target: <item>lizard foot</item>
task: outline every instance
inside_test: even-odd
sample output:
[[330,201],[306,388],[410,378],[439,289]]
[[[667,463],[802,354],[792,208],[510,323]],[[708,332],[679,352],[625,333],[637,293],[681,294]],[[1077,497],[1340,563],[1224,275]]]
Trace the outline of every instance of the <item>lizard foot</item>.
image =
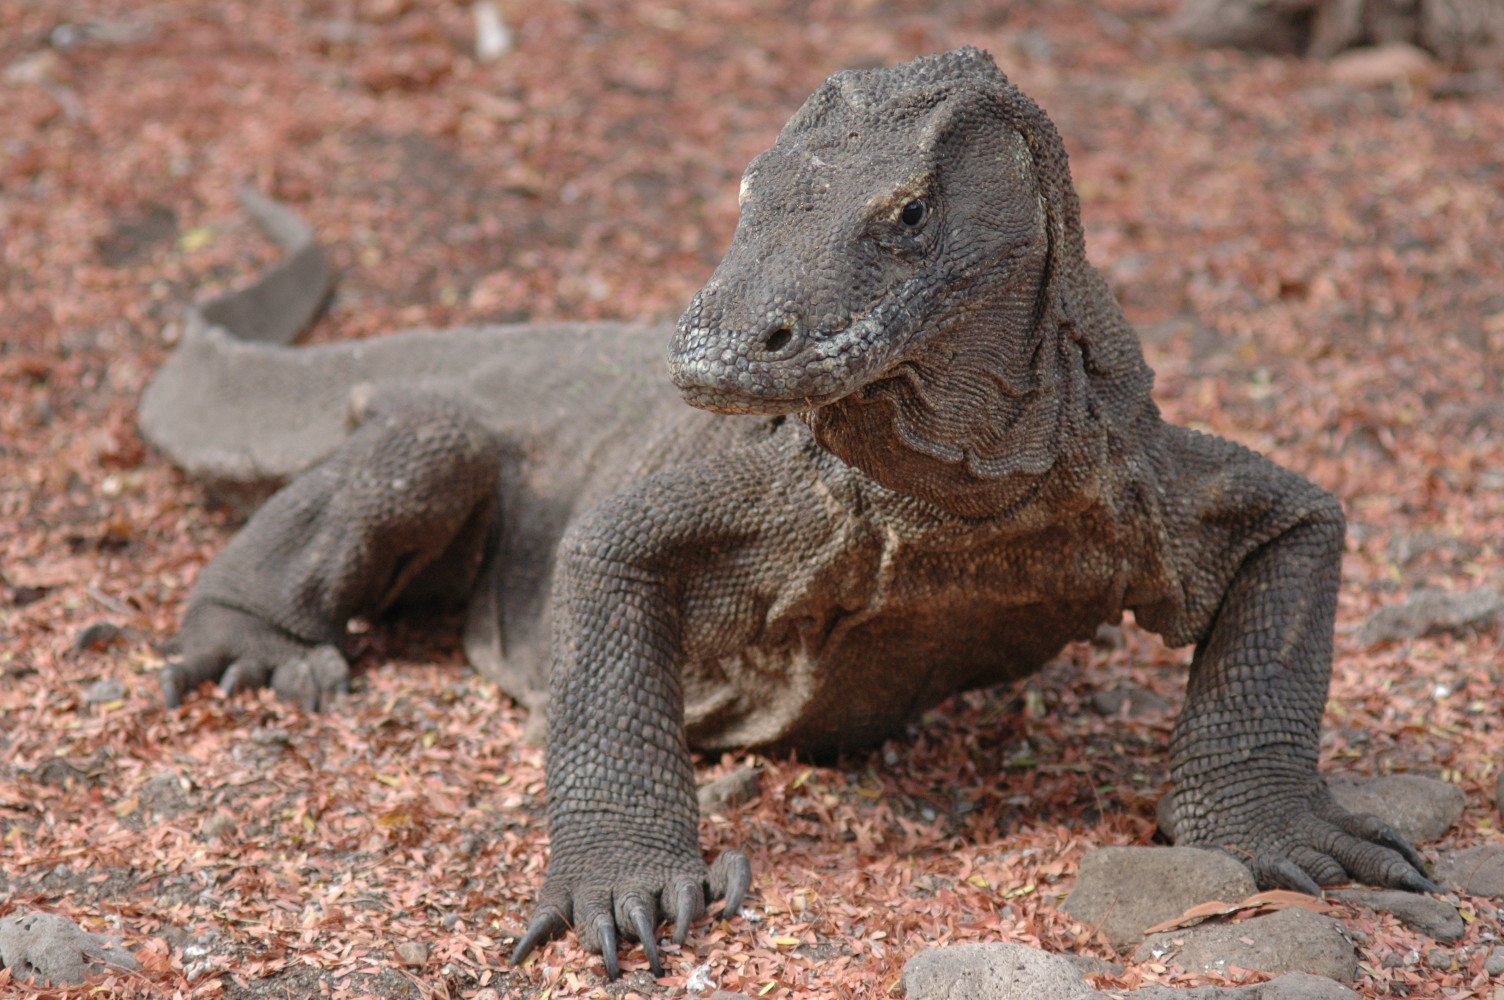
[[696,855],[683,858],[595,858],[571,864],[568,858],[554,858],[528,928],[515,947],[510,961],[517,965],[542,944],[573,926],[586,950],[602,953],[607,979],[616,980],[620,973],[617,953],[621,937],[641,941],[653,976],[663,976],[655,931],[660,920],[671,915],[674,920],[673,942],[682,945],[693,922],[705,913],[708,901],[724,897],[724,918],[737,914],[752,879],[749,858],[740,850],[728,850],[708,867]]
[[1424,860],[1402,836],[1375,816],[1350,813],[1336,805],[1323,785],[1300,801],[1278,803],[1261,802],[1257,833],[1236,836],[1200,835],[1179,842],[1195,846],[1221,847],[1248,864],[1260,888],[1285,888],[1319,897],[1322,886],[1354,881],[1376,886],[1425,893],[1443,892],[1426,874]]
[[166,704],[175,708],[186,694],[206,681],[216,681],[226,694],[270,685],[280,696],[313,712],[330,705],[337,696],[348,692],[349,668],[342,654],[332,645],[311,645],[300,642],[246,612],[213,604],[192,608],[178,641],[182,656],[166,664],[158,677]]

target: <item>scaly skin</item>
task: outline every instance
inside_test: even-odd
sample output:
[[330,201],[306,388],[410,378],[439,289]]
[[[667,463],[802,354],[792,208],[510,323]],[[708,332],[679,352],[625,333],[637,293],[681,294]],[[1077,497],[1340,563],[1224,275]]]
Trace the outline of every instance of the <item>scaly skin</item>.
[[[215,676],[230,688],[290,673],[293,692],[338,687],[338,671],[307,653],[335,642],[347,618],[410,596],[409,577],[451,567],[461,590],[487,555],[470,603],[480,667],[536,710],[548,701],[548,814],[553,854],[536,911],[514,961],[571,925],[615,977],[622,940],[639,939],[655,972],[659,920],[672,919],[676,941],[718,896],[734,914],[751,880],[747,857],[733,849],[708,866],[700,855],[691,745],[825,752],[874,744],[950,693],[1022,677],[1126,609],[1173,645],[1196,644],[1186,707],[1173,735],[1171,824],[1179,842],[1223,849],[1246,861],[1261,883],[1305,890],[1346,879],[1432,891],[1413,849],[1376,819],[1342,813],[1316,771],[1344,523],[1333,497],[1244,447],[1163,423],[1136,337],[1086,254],[1065,152],[1049,120],[978,51],[966,49],[887,70],[837,74],[814,95],[745,175],[741,219],[728,254],[681,319],[669,353],[672,382],[695,407],[623,415],[583,447],[564,447],[581,422],[555,399],[515,401],[534,423],[510,422],[493,373],[476,388],[458,372],[442,404],[419,393],[274,498],[202,577],[182,629],[184,659],[163,674],[169,699]],[[598,405],[631,372],[641,330],[553,332],[559,357],[587,358],[576,406]],[[548,578],[553,644],[544,699],[518,609],[537,613]],[[503,357],[523,367],[526,330],[498,331]],[[296,364],[297,351],[267,346],[257,365]],[[553,550],[543,567],[526,556]]]

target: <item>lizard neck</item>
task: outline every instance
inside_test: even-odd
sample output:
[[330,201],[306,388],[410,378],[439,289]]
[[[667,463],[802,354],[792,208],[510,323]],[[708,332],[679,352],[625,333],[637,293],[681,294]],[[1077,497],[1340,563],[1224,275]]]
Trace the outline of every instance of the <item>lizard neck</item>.
[[922,358],[902,363],[887,376],[842,399],[802,415],[820,445],[890,490],[922,499],[967,518],[1015,516],[1035,502],[1048,500],[1052,519],[1089,505],[1097,498],[1099,473],[1107,461],[1107,432],[1093,403],[1080,351],[1051,324],[986,324],[990,330],[1030,330],[1026,344],[971,327],[936,332]]

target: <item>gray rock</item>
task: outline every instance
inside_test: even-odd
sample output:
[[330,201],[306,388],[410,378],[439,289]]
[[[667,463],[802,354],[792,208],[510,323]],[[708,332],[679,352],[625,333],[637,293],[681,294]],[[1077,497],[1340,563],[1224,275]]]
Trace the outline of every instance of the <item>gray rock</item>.
[[1360,644],[1367,648],[1385,642],[1397,642],[1439,633],[1464,634],[1492,626],[1504,619],[1504,593],[1488,588],[1479,589],[1458,593],[1427,589],[1418,589],[1401,603],[1378,609],[1359,630],[1357,637]]
[[141,786],[138,793],[142,811],[153,817],[173,817],[189,809],[191,804],[187,790],[189,782],[181,773],[173,769],[166,769],[156,774]]
[[1125,970],[1121,964],[1114,962],[1110,962],[1094,956],[1071,954],[1067,953],[1061,956],[1071,963],[1081,972],[1086,975],[1096,974],[1110,976],[1122,975]]
[[1330,897],[1375,911],[1391,913],[1404,925],[1445,943],[1455,942],[1464,935],[1466,927],[1456,907],[1445,901],[1428,895],[1392,890],[1353,889],[1328,892]]
[[908,960],[903,968],[902,983],[908,1000],[1062,1000],[1098,1000],[1103,996],[1087,985],[1080,970],[1068,959],[1027,946],[1009,943],[988,943],[949,946],[922,951]]
[[1125,994],[1124,1000],[1358,1000],[1359,994],[1328,978],[1302,973],[1290,973],[1264,983],[1240,987],[1205,987],[1186,989],[1158,986],[1145,988]]
[[1187,971],[1224,973],[1230,965],[1268,973],[1301,972],[1343,981],[1353,979],[1359,967],[1355,948],[1338,921],[1296,906],[1234,924],[1210,924],[1154,935],[1145,940],[1134,955],[1137,961],[1158,960],[1183,966]]
[[1484,972],[1490,976],[1497,976],[1504,975],[1504,947],[1495,947],[1490,953],[1484,964]]
[[1135,718],[1169,711],[1173,706],[1169,700],[1149,690],[1133,686],[1124,686],[1109,690],[1098,690],[1090,696],[1091,707],[1099,714],[1110,717],[1122,714]]
[[751,1000],[744,994],[738,993],[734,993],[727,991],[717,990],[706,999],[709,1000]]
[[122,946],[119,938],[104,937],[88,933],[65,917],[47,913],[27,913],[0,920],[0,967],[7,967],[18,982],[34,981],[42,985],[58,986],[76,984],[112,969],[132,971],[141,968],[134,956]]
[[1230,856],[1217,851],[1182,847],[1111,847],[1092,851],[1083,858],[1075,887],[1062,904],[1062,910],[1091,927],[1099,927],[1116,948],[1139,942],[1148,928],[1178,916],[1194,905],[1214,900],[1237,902],[1258,891],[1248,868]]
[[1099,649],[1107,651],[1115,651],[1125,648],[1126,643],[1121,626],[1109,623],[1102,623],[1098,628],[1090,641],[1093,646]]
[[90,705],[99,705],[122,700],[126,694],[126,689],[124,683],[112,678],[106,678],[95,682],[86,690],[84,697],[85,702]]
[[1437,839],[1461,818],[1465,805],[1465,795],[1456,785],[1415,774],[1394,774],[1375,777],[1333,776],[1327,780],[1335,803],[1351,812],[1378,816],[1413,844]]
[[760,768],[750,766],[740,768],[699,787],[697,794],[701,815],[708,815],[720,813],[751,800],[759,793],[762,773]]
[[413,941],[404,941],[397,946],[396,952],[400,960],[407,966],[421,966],[427,963],[429,956],[429,947],[421,942]]
[[1495,788],[1495,808],[1502,814],[1504,814],[1504,764],[1501,764],[1498,770]]
[[120,641],[124,636],[124,631],[121,627],[110,622],[96,622],[81,630],[75,638],[71,648],[75,654],[100,651]]
[[1487,844],[1455,851],[1444,852],[1433,867],[1433,879],[1462,894],[1499,899],[1504,899],[1504,844]]
[[82,782],[91,786],[99,784],[99,777],[103,769],[97,760],[82,760],[78,762],[61,757],[54,757],[37,766],[32,772],[32,776],[35,781],[48,786],[66,787],[76,782]]

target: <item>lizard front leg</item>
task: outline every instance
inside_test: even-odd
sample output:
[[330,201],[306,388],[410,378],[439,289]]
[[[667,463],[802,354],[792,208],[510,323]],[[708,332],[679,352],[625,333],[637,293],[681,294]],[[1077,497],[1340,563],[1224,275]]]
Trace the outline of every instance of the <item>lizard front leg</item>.
[[602,953],[608,978],[618,976],[617,947],[623,936],[641,940],[654,975],[662,975],[654,931],[663,916],[674,919],[674,940],[681,943],[710,900],[724,896],[727,916],[736,913],[750,882],[750,864],[742,851],[726,851],[708,868],[698,849],[698,805],[685,731],[681,674],[689,632],[720,647],[741,641],[750,619],[744,610],[758,585],[745,558],[764,522],[770,476],[758,475],[759,464],[735,454],[723,462],[678,468],[644,480],[595,507],[567,532],[557,556],[553,599],[554,651],[550,685],[547,760],[550,865],[530,927],[515,947],[512,961],[519,962],[540,944],[572,925],[586,949]]
[[1344,531],[1343,515],[1334,499],[1298,480],[1311,509],[1288,528],[1253,548],[1238,566],[1192,663],[1186,703],[1170,742],[1173,790],[1170,813],[1176,843],[1226,849],[1247,862],[1261,886],[1279,886],[1319,895],[1319,886],[1357,879],[1367,883],[1416,891],[1439,891],[1425,876],[1423,863],[1410,844],[1375,817],[1349,814],[1334,803],[1317,771],[1320,724],[1329,689],[1333,628]]

